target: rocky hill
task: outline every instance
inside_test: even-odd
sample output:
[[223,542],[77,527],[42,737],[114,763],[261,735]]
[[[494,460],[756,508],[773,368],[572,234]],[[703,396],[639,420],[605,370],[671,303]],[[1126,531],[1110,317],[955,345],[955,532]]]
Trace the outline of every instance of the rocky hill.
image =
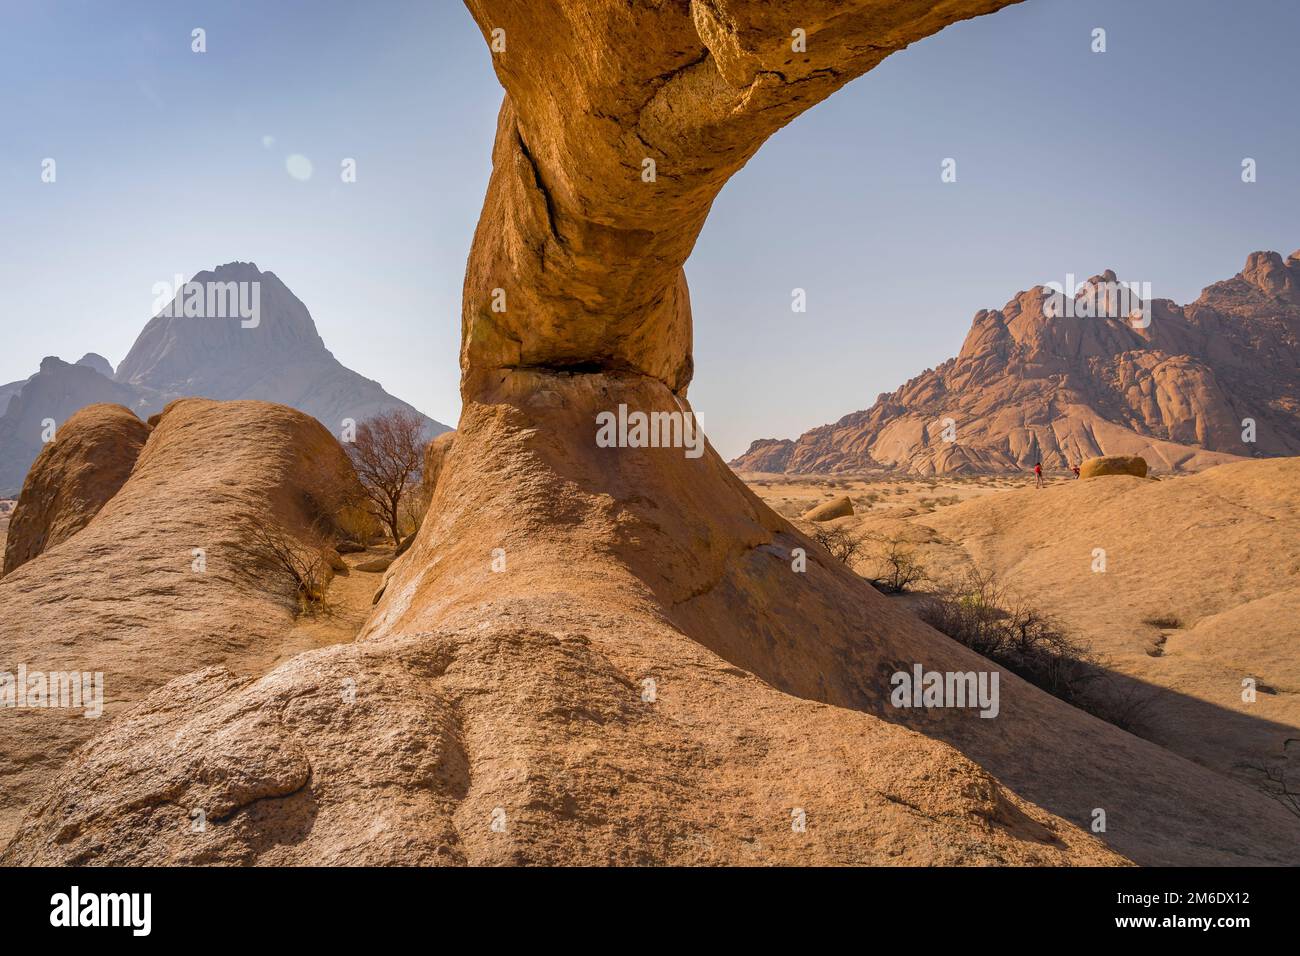
[[3,574],[9,573],[82,529],[126,482],[149,435],[149,426],[121,405],[89,405],[75,412],[61,429],[57,440],[45,445],[24,482],[23,507],[14,513],[5,544]]
[[[220,403],[195,399],[171,404],[140,448],[139,435],[121,435],[130,426],[125,409],[92,409],[74,418],[32,471],[33,492],[64,478],[87,475],[137,454],[127,482],[110,494],[80,493],[80,505],[50,511],[39,493],[23,496],[10,534],[21,533],[21,511],[32,508],[26,524],[60,540],[0,579],[0,644],[7,652],[0,672],[25,664],[29,672],[101,672],[104,720],[85,719],[82,709],[0,707],[0,842],[14,832],[21,812],[75,747],[152,690],[178,676],[217,663],[240,673],[260,673],[284,656],[315,645],[294,628],[296,608],[292,584],[262,568],[254,528],[271,528],[290,536],[303,535],[314,520],[313,503],[322,501],[353,472],[341,445],[315,420],[295,410],[254,401]],[[63,494],[76,492],[79,484],[71,479],[60,486]],[[70,510],[77,527],[67,527]]]
[[[844,472],[884,467],[923,475],[1021,470],[1040,458],[1047,468],[1064,468],[1096,455],[1142,455],[1157,472],[1192,470],[1241,458],[1300,454],[1300,253],[1284,259],[1276,252],[1255,252],[1236,276],[1210,286],[1187,307],[1162,300],[1149,301],[1149,325],[1139,315],[1089,315],[1114,309],[1063,308],[1051,289],[1041,286],[1018,294],[1001,309],[978,312],[959,355],[882,396],[868,409],[814,429],[794,440],[761,439],[731,465],[739,470],[773,472]],[[1109,271],[1082,284],[1073,302],[1105,305],[1119,280]]]
[[138,389],[108,378],[90,366],[69,364],[55,357],[47,357],[41,363],[39,372],[23,383],[9,399],[5,413],[0,418],[0,492],[18,493],[31,464],[63,425],[79,410],[89,405],[108,404],[125,406],[140,414],[148,414],[152,401]]

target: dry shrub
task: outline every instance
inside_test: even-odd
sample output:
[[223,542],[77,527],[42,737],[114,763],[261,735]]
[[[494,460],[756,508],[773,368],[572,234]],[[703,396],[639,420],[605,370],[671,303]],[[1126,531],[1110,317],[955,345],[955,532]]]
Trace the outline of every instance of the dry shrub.
[[814,525],[811,533],[814,539],[826,549],[832,556],[852,569],[855,565],[858,556],[863,544],[863,538],[842,527],[819,523]]
[[358,503],[343,505],[336,516],[335,522],[342,537],[363,544],[367,544],[384,534],[384,526],[379,522],[365,505]]
[[292,585],[300,611],[326,607],[326,595],[333,573],[326,549],[333,548],[325,535],[316,526],[300,537],[292,535],[273,522],[257,523],[249,528],[245,546],[246,556],[254,566],[279,577]]
[[877,557],[873,572],[866,576],[869,582],[883,593],[896,594],[911,590],[928,579],[928,572],[917,556],[915,548],[904,540],[899,534],[875,536],[883,545]]
[[1284,756],[1281,760],[1264,763],[1239,765],[1254,775],[1256,788],[1278,803],[1295,816],[1300,817],[1300,739],[1290,739],[1284,743]]
[[1155,692],[1110,673],[1105,660],[1068,635],[1057,621],[1017,597],[992,575],[973,570],[958,581],[941,587],[918,610],[919,616],[931,626],[1052,695],[1134,734],[1144,730]]
[[916,555],[915,549],[899,535],[856,534],[842,526],[827,524],[813,524],[810,535],[837,560],[854,570],[866,557],[869,542],[879,542],[880,546],[875,556],[871,573],[862,575],[880,592],[892,594],[903,593],[928,579],[928,572]]

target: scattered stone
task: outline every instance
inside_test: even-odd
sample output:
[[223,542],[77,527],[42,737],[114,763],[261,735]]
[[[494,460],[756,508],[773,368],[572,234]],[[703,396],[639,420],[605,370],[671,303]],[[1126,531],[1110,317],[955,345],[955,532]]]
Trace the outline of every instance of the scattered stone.
[[837,518],[854,515],[855,511],[849,496],[841,496],[811,509],[803,515],[803,520],[815,522],[828,521]]
[[1101,476],[1118,475],[1129,475],[1144,479],[1147,475],[1147,462],[1141,456],[1107,456],[1088,459],[1080,467],[1080,479],[1087,479]]

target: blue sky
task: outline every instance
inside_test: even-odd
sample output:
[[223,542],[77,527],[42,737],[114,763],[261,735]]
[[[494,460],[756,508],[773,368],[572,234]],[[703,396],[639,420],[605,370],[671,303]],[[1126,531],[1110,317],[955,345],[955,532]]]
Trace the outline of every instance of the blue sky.
[[[1300,132],[1292,100],[1300,82],[1300,5],[1286,0],[1033,0],[990,17],[962,23],[897,55],[776,135],[721,193],[688,266],[696,324],[696,376],[690,396],[714,444],[729,457],[755,437],[790,436],[854,410],[956,352],[977,309],[1000,306],[1021,288],[1110,269],[1180,302],[1239,269],[1251,250],[1300,248]],[[453,0],[259,0],[255,2],[0,0],[0,285],[5,289],[0,382],[25,378],[48,353],[71,361],[92,350],[118,363],[149,316],[153,284],[237,258],[277,273],[308,305],[328,346],[341,360],[442,421],[456,423],[459,308],[464,266],[487,180],[491,142],[501,93],[469,13]],[[291,153],[311,159],[312,179],[294,180],[285,168]],[[58,163],[56,184],[40,183],[40,163],[49,156]],[[808,312],[791,313],[791,289],[807,289]],[[358,182],[340,182],[340,162],[356,158]],[[1241,183],[1242,158],[1257,160],[1258,182]],[[207,30],[207,54],[189,50],[194,27]],[[957,160],[957,182],[940,182],[940,162]],[[1107,52],[1089,50],[1094,27],[1107,30]]]

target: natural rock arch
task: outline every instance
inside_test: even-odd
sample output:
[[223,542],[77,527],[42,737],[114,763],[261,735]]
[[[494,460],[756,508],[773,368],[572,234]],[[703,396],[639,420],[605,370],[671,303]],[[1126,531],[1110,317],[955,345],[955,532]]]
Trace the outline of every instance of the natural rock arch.
[[463,308],[463,395],[471,401],[496,370],[523,367],[628,370],[651,376],[683,396],[692,376],[690,303],[683,268],[718,191],[773,132],[892,53],[959,20],[995,11],[1015,0],[804,0],[795,4],[751,0],[672,0],[650,4],[579,0],[540,4],[493,0],[466,0],[493,49],[493,65],[506,92],[497,130],[491,181],[467,269]]
[[[393,565],[375,612],[356,643],[302,654],[252,682],[212,669],[172,682],[65,765],[0,862],[535,863],[1119,863],[1291,862],[1300,824],[1264,797],[1082,713],[1005,674],[997,720],[962,711],[901,712],[889,705],[889,674],[919,662],[936,671],[979,671],[989,663],[918,622],[810,542],[748,491],[711,449],[694,459],[673,448],[597,448],[594,416],[623,404],[642,411],[684,410],[691,373],[689,304],[681,269],[717,191],[775,129],[899,47],[1002,2],[675,0],[664,2],[468,0],[486,36],[505,30],[495,65],[508,94],[499,121],[492,179],[466,273],[462,351],[463,414],[416,542]],[[212,806],[206,832],[191,833],[186,808]],[[1086,830],[1095,807],[1105,808],[1111,830],[1096,837]],[[806,30],[807,55],[792,56],[789,33]],[[642,159],[655,159],[656,183],[641,181]]]

